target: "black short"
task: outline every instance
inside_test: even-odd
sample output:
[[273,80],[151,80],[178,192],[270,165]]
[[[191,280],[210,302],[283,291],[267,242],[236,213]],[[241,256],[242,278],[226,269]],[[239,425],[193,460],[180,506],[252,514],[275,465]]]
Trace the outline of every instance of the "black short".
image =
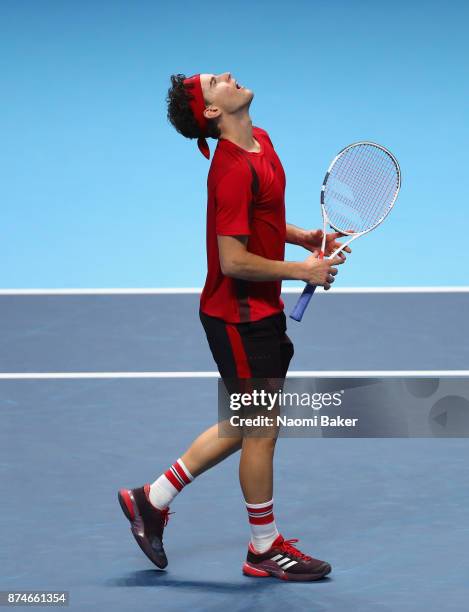
[[293,344],[286,333],[286,319],[283,312],[252,322],[232,324],[223,321],[200,312],[200,318],[205,331],[212,354],[222,378],[277,378],[284,379],[294,352]]

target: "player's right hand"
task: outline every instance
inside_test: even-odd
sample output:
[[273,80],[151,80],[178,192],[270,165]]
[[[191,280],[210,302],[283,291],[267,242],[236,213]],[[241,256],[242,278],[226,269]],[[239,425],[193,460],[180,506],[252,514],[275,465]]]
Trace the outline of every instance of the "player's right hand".
[[304,268],[304,275],[302,279],[309,284],[323,286],[325,290],[330,289],[332,283],[333,283],[338,272],[337,268],[335,267],[344,263],[346,259],[344,255],[340,254],[332,259],[319,259],[317,255],[311,255],[303,262]]

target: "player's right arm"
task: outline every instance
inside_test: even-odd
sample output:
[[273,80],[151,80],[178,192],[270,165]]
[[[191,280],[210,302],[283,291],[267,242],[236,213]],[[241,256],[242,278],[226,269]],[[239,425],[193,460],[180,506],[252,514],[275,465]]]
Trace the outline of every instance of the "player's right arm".
[[340,265],[345,261],[342,257],[320,260],[316,255],[311,255],[301,262],[295,262],[271,260],[249,252],[247,248],[248,236],[234,236],[218,235],[218,246],[221,270],[225,276],[243,280],[254,281],[300,280],[309,284],[323,286],[326,290],[330,288],[338,271],[335,266]]
[[215,188],[216,208],[216,229],[221,270],[224,275],[234,278],[250,281],[300,280],[311,284],[323,286],[328,289],[333,281],[337,270],[334,266],[342,263],[342,259],[320,260],[313,254],[302,262],[288,262],[268,259],[248,251],[247,246],[248,238],[251,232],[249,211],[252,203],[252,177],[248,166],[243,160],[231,168],[218,183]]

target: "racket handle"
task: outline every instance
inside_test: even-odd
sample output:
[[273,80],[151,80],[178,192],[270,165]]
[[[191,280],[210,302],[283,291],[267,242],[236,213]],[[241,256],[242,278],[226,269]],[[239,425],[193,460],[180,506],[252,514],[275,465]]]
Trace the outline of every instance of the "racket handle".
[[297,302],[290,315],[290,318],[294,319],[295,321],[300,322],[309,303],[316,289],[316,286],[307,284]]

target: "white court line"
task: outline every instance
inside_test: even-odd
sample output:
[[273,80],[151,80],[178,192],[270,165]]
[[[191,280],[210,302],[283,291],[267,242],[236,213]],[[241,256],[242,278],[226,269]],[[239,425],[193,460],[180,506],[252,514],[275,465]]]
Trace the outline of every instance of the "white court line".
[[[153,295],[178,295],[201,294],[201,288],[87,288],[49,289],[45,288],[43,289],[0,289],[0,296],[5,295]],[[319,288],[318,294],[378,294],[401,293],[405,294],[414,293],[469,293],[469,286],[445,286],[425,287],[337,287],[330,291],[326,292],[321,288]],[[292,287],[283,287],[282,293],[287,294],[297,294],[302,292],[303,286],[294,286]]]
[[[0,380],[43,380],[66,379],[192,379],[219,378],[219,373],[215,371],[184,371],[178,372],[172,371],[160,371],[156,372],[59,372],[21,373],[0,373]],[[363,370],[354,371],[346,370],[342,371],[292,371],[287,374],[288,378],[299,377],[351,378],[360,377],[465,377],[469,377],[469,370],[371,370],[367,371]]]

